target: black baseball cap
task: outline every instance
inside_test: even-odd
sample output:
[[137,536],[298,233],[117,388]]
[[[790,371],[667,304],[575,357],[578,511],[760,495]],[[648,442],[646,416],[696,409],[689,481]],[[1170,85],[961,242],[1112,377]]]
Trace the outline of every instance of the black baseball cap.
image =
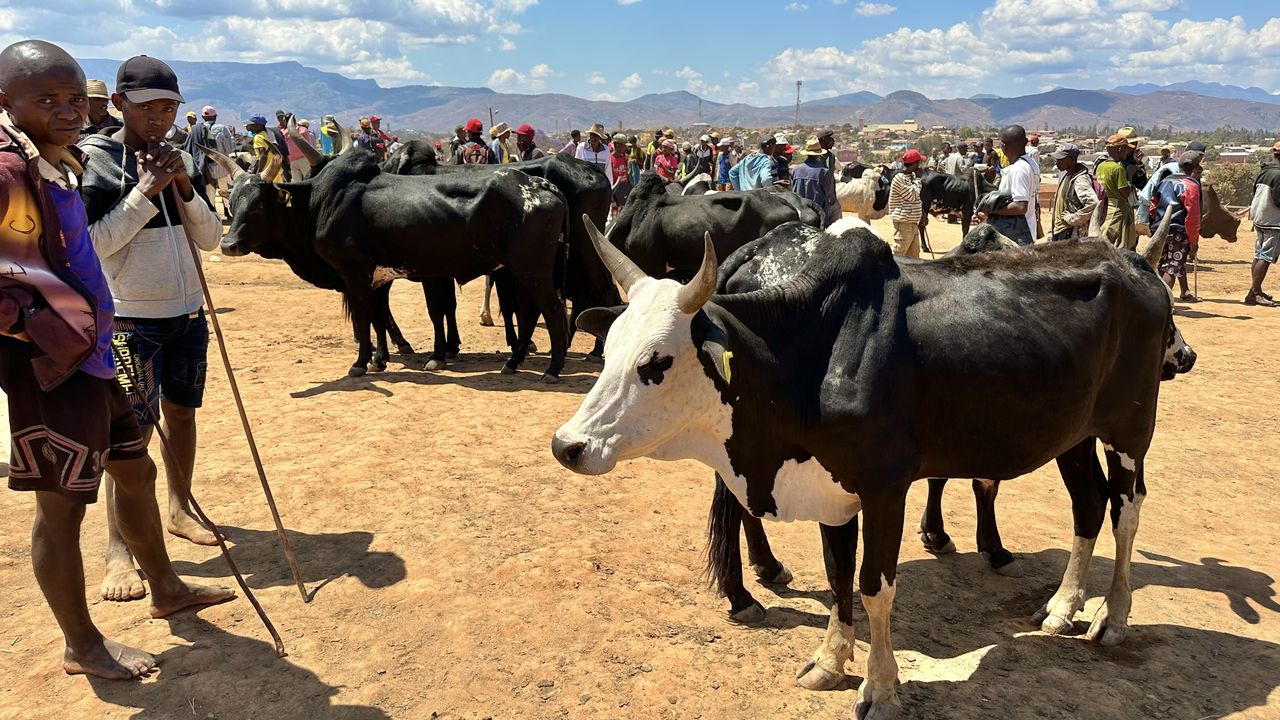
[[173,70],[165,62],[143,55],[127,59],[118,69],[116,83],[116,92],[125,96],[130,102],[139,103],[160,100],[171,100],[181,103],[186,103],[180,92],[177,77]]

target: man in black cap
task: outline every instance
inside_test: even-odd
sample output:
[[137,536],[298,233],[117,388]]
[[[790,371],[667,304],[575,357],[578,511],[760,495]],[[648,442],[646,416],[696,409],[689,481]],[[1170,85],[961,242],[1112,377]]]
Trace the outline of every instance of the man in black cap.
[[1261,288],[1270,267],[1280,260],[1280,142],[1273,144],[1271,161],[1264,163],[1255,182],[1255,191],[1249,210],[1249,217],[1256,231],[1255,256],[1251,269],[1251,284],[1244,300],[1244,305],[1274,307],[1278,305],[1273,297]]
[[[124,117],[124,126],[112,136],[94,135],[80,143],[90,160],[79,186],[93,243],[105,273],[116,312],[113,343],[129,364],[116,377],[128,394],[139,425],[143,428],[143,445],[148,444],[156,418],[163,417],[173,453],[163,456],[169,492],[167,523],[169,532],[201,545],[215,545],[214,536],[193,514],[187,502],[196,454],[196,410],[203,402],[208,336],[199,274],[188,245],[188,236],[204,251],[216,249],[221,237],[221,223],[207,201],[204,180],[191,155],[164,141],[183,99],[174,70],[158,59],[139,55],[121,64],[112,101]],[[114,475],[107,470],[108,548],[102,598],[119,601],[141,598],[146,591],[119,532],[112,499]]]
[[835,176],[837,165],[834,147],[834,131],[829,128],[820,131],[817,136],[821,149],[826,152],[821,157],[822,164]]

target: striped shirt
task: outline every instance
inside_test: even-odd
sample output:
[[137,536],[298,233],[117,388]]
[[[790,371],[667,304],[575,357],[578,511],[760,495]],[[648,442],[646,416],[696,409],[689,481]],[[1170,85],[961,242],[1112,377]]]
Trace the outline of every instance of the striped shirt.
[[890,218],[894,222],[919,222],[922,217],[922,208],[920,195],[921,189],[920,181],[912,172],[904,171],[896,174],[891,185],[888,206]]

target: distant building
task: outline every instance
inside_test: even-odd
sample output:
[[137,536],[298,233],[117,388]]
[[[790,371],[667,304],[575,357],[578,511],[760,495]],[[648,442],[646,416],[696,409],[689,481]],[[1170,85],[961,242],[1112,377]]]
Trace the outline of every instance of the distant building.
[[1252,153],[1245,151],[1222,151],[1219,156],[1219,161],[1224,163],[1239,164],[1245,164],[1249,163],[1252,157]]

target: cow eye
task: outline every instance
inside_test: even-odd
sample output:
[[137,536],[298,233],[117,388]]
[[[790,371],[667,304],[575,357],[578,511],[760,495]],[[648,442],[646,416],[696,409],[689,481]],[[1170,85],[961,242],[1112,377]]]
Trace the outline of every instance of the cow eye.
[[664,372],[672,367],[673,359],[671,356],[661,356],[661,358],[655,350],[647,361],[637,367],[637,371],[641,381],[646,386],[650,384],[660,385],[664,379]]

